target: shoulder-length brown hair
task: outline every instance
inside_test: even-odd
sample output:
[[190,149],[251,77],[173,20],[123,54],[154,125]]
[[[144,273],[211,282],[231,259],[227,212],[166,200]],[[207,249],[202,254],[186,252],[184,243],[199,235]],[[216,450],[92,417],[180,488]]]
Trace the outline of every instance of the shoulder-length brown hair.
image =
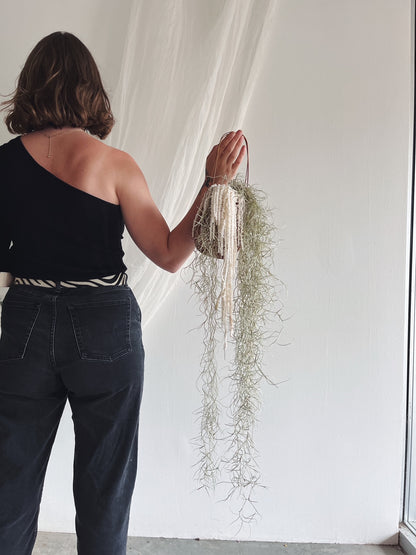
[[104,89],[96,63],[87,47],[73,34],[65,32],[55,32],[40,40],[30,53],[20,74],[16,89],[11,99],[2,103],[8,111],[5,121],[9,132],[24,134],[51,126],[56,128],[70,126],[83,128],[102,139],[109,134],[114,124],[114,120],[108,97]]

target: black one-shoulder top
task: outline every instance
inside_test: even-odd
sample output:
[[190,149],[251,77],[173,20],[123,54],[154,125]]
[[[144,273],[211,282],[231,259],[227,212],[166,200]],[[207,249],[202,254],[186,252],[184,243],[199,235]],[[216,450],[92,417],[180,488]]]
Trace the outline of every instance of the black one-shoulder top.
[[124,228],[124,223],[120,206],[106,201],[72,186],[54,175],[35,161],[24,146],[19,136],[0,146],[0,271],[9,271],[15,276],[41,279],[62,280],[79,280],[116,274],[126,270],[123,260],[122,240]]

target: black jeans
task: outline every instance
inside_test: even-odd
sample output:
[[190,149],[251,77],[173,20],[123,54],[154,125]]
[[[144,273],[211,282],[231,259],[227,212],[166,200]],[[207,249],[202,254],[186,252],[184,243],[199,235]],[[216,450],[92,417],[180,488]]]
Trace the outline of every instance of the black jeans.
[[144,355],[141,330],[141,311],[129,286],[79,287],[75,289],[14,285],[9,289],[3,302],[0,347],[0,555],[31,555],[36,538],[38,516],[46,468],[58,426],[67,398],[71,406],[75,437],[73,477],[73,490],[76,512],[75,522],[79,555],[125,555],[131,499],[136,477],[139,412],[143,385]]

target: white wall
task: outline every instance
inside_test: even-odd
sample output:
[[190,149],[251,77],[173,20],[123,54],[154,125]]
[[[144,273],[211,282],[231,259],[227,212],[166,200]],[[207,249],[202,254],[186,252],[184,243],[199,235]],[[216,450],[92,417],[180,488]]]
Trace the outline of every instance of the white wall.
[[[287,347],[273,346],[265,356],[265,371],[276,381],[288,380],[277,389],[263,386],[263,406],[256,438],[265,489],[258,494],[261,521],[238,539],[309,542],[396,543],[400,517],[405,418],[405,385],[406,303],[409,191],[408,171],[411,83],[410,0],[282,0],[265,67],[256,88],[244,130],[250,141],[251,179],[267,192],[281,228],[283,241],[277,253],[279,276],[288,286],[288,297],[283,299],[289,319],[280,342],[291,342]],[[138,480],[132,505],[130,535],[231,538],[236,529],[229,526],[232,516],[225,505],[195,490],[192,465],[196,461],[190,440],[198,433],[194,413],[201,400],[195,385],[202,345],[200,331],[190,331],[202,322],[184,279],[145,330],[146,374],[141,419]],[[9,92],[27,53],[40,37],[56,29],[73,31],[85,41],[97,58],[111,92],[117,78],[129,5],[100,0],[61,2],[45,0],[6,6],[0,24],[0,93]],[[41,530],[74,531],[71,486],[73,437],[70,413],[65,411],[48,469],[39,524]],[[4,128],[0,132],[2,142],[9,138]]]

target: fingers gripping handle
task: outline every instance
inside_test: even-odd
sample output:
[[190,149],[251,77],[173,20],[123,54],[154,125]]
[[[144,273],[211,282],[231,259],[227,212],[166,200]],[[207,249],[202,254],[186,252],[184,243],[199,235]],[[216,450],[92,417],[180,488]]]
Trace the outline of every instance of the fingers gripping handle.
[[[226,132],[228,133],[223,134],[218,145],[217,145],[213,176],[206,175],[206,177],[214,179],[218,177],[217,174],[218,160],[220,153],[220,149],[219,147],[222,142],[231,132]],[[246,165],[245,180],[245,184],[248,185],[249,183],[249,155],[248,142],[246,136],[242,135],[245,143],[246,153]],[[226,176],[226,177],[228,181],[228,176]]]

